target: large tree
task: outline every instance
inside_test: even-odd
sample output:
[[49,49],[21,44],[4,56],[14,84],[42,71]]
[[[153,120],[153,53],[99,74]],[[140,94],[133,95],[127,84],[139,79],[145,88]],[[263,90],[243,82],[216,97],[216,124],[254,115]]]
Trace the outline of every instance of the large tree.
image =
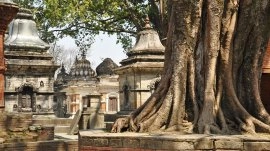
[[[261,101],[260,94],[260,78],[263,58],[269,38],[270,24],[270,0],[168,0],[169,19],[166,48],[165,53],[165,62],[164,69],[161,80],[156,90],[146,102],[126,118],[129,123],[129,130],[143,132],[160,131],[186,131],[198,133],[213,133],[228,134],[246,132],[250,133],[261,132],[270,132],[270,118]],[[116,122],[116,126],[124,126]]]

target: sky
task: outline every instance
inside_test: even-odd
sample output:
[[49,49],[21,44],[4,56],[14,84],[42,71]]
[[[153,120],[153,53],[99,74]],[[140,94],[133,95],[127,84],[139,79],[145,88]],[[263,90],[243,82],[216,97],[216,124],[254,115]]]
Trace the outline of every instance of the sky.
[[[107,58],[111,58],[116,64],[120,65],[119,62],[127,57],[123,51],[123,49],[121,45],[120,44],[116,44],[116,36],[114,35],[101,34],[95,37],[95,41],[92,45],[87,55],[87,59],[91,62],[92,66],[93,70],[94,69],[101,63],[103,59]],[[65,37],[59,41],[59,44],[65,46],[63,47],[76,48],[76,45],[73,39],[69,37]]]

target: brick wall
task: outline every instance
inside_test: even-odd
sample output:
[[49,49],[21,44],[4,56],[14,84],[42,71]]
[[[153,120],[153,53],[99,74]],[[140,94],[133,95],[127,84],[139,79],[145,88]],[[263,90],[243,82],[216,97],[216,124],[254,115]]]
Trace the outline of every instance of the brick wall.
[[24,129],[28,129],[28,126],[32,124],[32,114],[23,114],[9,113],[3,112],[5,113],[1,113],[0,118],[0,129],[4,131],[8,131],[9,129],[20,128]]
[[267,50],[266,48],[266,53],[264,57],[263,64],[263,73],[270,73],[270,41],[269,39]]

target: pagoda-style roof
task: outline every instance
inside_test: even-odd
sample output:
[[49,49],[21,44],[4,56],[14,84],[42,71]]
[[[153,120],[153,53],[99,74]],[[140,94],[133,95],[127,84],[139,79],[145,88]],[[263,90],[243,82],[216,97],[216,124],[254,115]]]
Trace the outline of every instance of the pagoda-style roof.
[[9,35],[6,40],[5,42],[5,46],[6,50],[13,51],[24,50],[30,52],[43,52],[48,50],[50,46],[42,40],[39,37],[35,21],[34,21],[32,12],[28,9],[20,8],[18,13],[16,17],[13,21],[10,26]]
[[263,67],[262,72],[265,73],[270,73],[270,39],[268,42],[268,47],[267,45],[266,51],[263,62],[263,66],[262,69]]

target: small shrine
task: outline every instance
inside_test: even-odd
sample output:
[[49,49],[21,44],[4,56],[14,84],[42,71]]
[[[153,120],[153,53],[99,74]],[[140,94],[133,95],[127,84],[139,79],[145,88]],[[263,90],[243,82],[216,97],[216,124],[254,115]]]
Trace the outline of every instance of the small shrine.
[[35,21],[34,21],[32,12],[30,10],[21,8],[16,17],[10,25],[9,29],[8,36],[4,43],[5,47],[5,54],[7,70],[5,74],[5,97],[6,111],[11,112],[23,112],[46,113],[53,113],[53,99],[54,91],[53,87],[54,79],[54,74],[56,70],[59,66],[54,63],[53,58],[49,53],[48,50],[50,46],[42,40],[39,37]]
[[270,99],[270,39],[268,42],[268,46],[267,46],[263,62],[262,72],[261,81],[261,98],[264,105],[267,111],[270,112],[270,101],[269,103]]
[[138,33],[139,38],[137,42],[133,48],[129,50],[127,54],[128,58],[125,59],[120,62],[121,66],[114,71],[119,75],[119,81],[120,103],[120,110],[123,112],[127,111],[128,112],[133,110],[137,108],[143,104],[155,89],[159,82],[161,73],[163,69],[164,63],[164,55],[165,47],[161,43],[158,33],[154,30],[153,30],[151,26],[148,17],[145,21],[145,26],[143,30]]

